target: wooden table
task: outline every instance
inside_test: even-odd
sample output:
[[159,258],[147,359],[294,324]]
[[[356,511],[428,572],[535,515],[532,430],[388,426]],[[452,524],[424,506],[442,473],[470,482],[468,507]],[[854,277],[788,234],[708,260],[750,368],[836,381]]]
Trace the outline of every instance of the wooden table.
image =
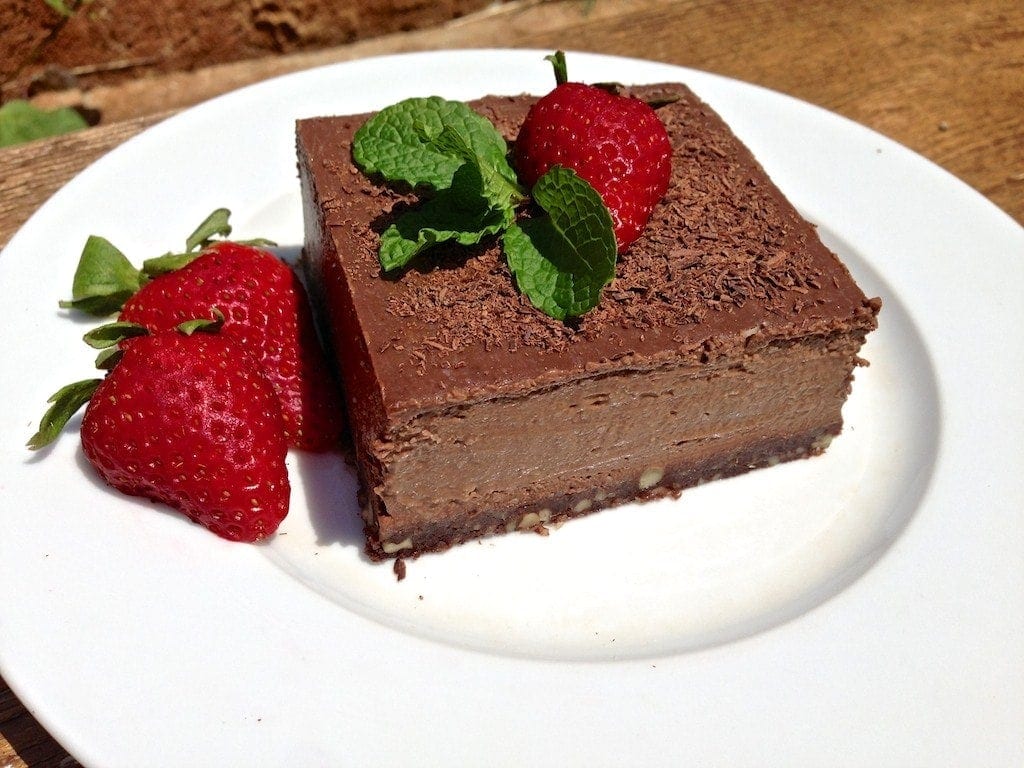
[[[125,119],[76,134],[0,151],[0,246],[59,187],[96,158],[173,111],[225,90],[296,69],[387,52],[468,47],[559,47],[646,58],[712,71],[779,90],[852,118],[904,144],[958,176],[1024,224],[1024,6],[1017,0],[978,0],[956,3],[919,3],[912,0],[866,0],[854,4],[822,0],[760,0],[753,2],[622,0],[547,2],[513,1],[438,29],[397,35],[321,52],[231,65],[98,92],[106,116]],[[0,678],[0,768],[77,765],[24,708]]]

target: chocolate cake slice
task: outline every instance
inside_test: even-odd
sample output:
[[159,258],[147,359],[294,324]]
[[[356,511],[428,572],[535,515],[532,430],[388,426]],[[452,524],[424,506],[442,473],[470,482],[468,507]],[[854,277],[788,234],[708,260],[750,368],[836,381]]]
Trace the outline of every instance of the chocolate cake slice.
[[[377,256],[379,234],[417,198],[367,178],[351,162],[351,140],[367,115],[305,119],[297,124],[298,159],[304,205],[306,265],[338,359],[354,440],[369,555],[375,559],[438,550],[487,534],[531,529],[624,502],[672,495],[698,483],[821,452],[842,428],[841,412],[865,336],[875,327],[880,301],[866,298],[839,260],[822,243],[721,119],[682,84],[633,87],[633,96],[671,102],[657,109],[673,143],[673,179],[645,234],[622,257],[599,306],[573,323],[557,322],[538,311],[516,289],[497,243],[487,242],[475,249],[436,247],[396,276],[382,275]],[[534,97],[491,97],[470,104],[512,141]]]

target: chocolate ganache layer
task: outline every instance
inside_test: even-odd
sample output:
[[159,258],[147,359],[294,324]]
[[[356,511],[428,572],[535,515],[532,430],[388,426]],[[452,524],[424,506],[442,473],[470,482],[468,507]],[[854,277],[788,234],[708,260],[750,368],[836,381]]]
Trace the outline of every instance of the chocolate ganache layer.
[[[680,83],[630,88],[635,97],[669,103],[657,109],[673,143],[673,181],[643,235],[619,260],[615,276],[596,309],[567,324],[538,312],[517,290],[496,241],[472,249],[438,245],[397,275],[383,275],[376,255],[381,231],[419,198],[365,177],[351,161],[351,141],[368,115],[316,118],[298,121],[297,146],[304,207],[306,267],[336,357],[345,392],[363,497],[368,552],[373,558],[414,555],[491,533],[525,529],[544,531],[544,525],[622,502],[674,494],[696,483],[820,452],[842,427],[841,411],[864,338],[875,327],[880,301],[866,298],[841,262],[823,244],[716,113]],[[534,96],[490,97],[471,103],[512,142]]]

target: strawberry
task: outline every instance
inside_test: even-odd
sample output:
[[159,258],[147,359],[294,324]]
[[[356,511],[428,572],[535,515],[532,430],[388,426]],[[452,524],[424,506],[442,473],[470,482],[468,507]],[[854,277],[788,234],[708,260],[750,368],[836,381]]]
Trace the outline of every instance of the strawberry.
[[598,192],[612,216],[618,252],[622,253],[643,232],[656,204],[666,193],[670,179],[672,149],[665,127],[653,109],[642,100],[618,95],[600,87],[567,81],[564,56],[560,51],[549,58],[554,65],[557,86],[532,106],[521,127],[513,149],[513,160],[520,180],[530,187],[554,165],[571,168]]
[[186,250],[147,260],[139,270],[116,247],[100,236],[89,236],[73,280],[72,299],[60,305],[103,317],[121,310],[121,320],[141,324],[153,332],[168,331],[187,320],[215,317],[215,307],[224,313],[223,332],[237,340],[260,363],[279,396],[289,444],[300,449],[323,451],[339,448],[344,427],[339,394],[318,338],[306,292],[298,277],[288,265],[256,245],[273,244],[263,240],[240,242],[213,239],[231,234],[228,209],[213,211],[186,240]]
[[233,338],[259,361],[279,397],[289,445],[319,452],[338,448],[343,427],[339,395],[318,339],[305,289],[293,270],[270,252],[251,246],[221,241],[209,247],[184,267],[155,277],[125,302],[119,320],[140,324],[154,332],[166,331],[193,317],[213,317],[214,307],[224,313],[223,333]]
[[227,540],[252,542],[273,534],[288,511],[290,489],[285,462],[287,450],[280,407],[275,392],[256,361],[225,334],[168,332],[149,334],[137,326],[114,324],[87,334],[87,339],[106,330],[146,334],[119,340],[113,355],[101,355],[101,365],[112,368],[104,379],[81,382],[64,388],[51,399],[54,404],[28,446],[38,449],[55,438],[72,413],[88,401],[80,429],[84,454],[106,482],[122,492],[166,503]]

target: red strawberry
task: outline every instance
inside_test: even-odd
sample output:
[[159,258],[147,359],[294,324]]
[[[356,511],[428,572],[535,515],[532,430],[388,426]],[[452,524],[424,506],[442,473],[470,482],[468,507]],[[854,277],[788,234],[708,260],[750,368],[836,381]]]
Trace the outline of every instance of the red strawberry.
[[80,431],[84,453],[107,483],[126,494],[142,496],[171,505],[223,538],[236,541],[258,541],[274,532],[288,511],[290,489],[285,462],[287,450],[280,408],[272,386],[254,360],[231,339],[219,334],[169,332],[122,340],[123,355],[89,400]]
[[304,287],[291,268],[269,252],[251,246],[225,241],[213,245],[184,267],[152,279],[125,303],[119,319],[140,324],[154,332],[169,331],[184,321],[198,317],[213,318],[215,309],[224,314],[223,334],[233,338],[258,360],[279,397],[289,444],[302,449],[320,451],[338,448],[343,426],[339,396],[318,339]]
[[530,187],[555,164],[570,168],[594,187],[611,213],[619,254],[643,232],[657,202],[666,194],[670,178],[672,149],[665,127],[651,107],[641,100],[617,95],[598,87],[566,81],[564,57],[560,52],[552,57],[558,83],[555,89],[535,103],[524,120],[513,149],[514,164],[522,182]]

